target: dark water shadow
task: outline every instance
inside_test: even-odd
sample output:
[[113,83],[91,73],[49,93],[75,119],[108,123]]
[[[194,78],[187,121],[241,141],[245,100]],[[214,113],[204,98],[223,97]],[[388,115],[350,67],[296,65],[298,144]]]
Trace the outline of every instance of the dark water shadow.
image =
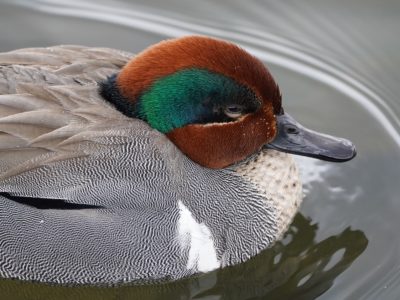
[[350,266],[359,255],[366,249],[368,241],[363,232],[347,228],[342,232],[319,242],[314,241],[318,227],[299,213],[284,238],[273,247],[264,251],[246,263],[176,282],[153,285],[131,286],[123,286],[110,288],[85,286],[77,287],[58,286],[4,279],[0,280],[0,299],[15,300],[63,300],[67,299],[82,300],[111,300],[128,299],[151,300],[203,299],[216,300],[295,299],[314,299],[325,292],[333,285],[334,279]]

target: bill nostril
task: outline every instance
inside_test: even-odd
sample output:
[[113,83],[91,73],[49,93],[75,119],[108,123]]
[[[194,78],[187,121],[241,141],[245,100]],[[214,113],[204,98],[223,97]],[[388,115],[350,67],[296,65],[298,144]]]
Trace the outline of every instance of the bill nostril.
[[299,132],[299,130],[295,127],[289,126],[291,127],[286,127],[285,130],[287,134],[298,134]]

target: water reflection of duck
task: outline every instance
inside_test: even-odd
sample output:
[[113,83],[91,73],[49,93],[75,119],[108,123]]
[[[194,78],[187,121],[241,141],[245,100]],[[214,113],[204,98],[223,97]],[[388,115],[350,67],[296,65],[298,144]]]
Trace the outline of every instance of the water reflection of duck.
[[41,49],[24,49],[0,55],[0,226],[0,276],[57,283],[116,283],[143,280],[176,279],[245,261],[271,245],[286,231],[301,201],[301,189],[296,168],[288,152],[330,160],[345,161],[355,156],[355,148],[349,141],[323,135],[307,130],[282,111],[280,92],[272,77],[260,61],[233,44],[204,37],[188,37],[160,43],[146,50],[128,62],[129,54],[110,49],[64,46]]

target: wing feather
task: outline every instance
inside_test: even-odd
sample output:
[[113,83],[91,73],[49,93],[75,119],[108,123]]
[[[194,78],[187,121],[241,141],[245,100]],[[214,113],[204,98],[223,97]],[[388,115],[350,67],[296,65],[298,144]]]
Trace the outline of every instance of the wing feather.
[[[81,151],[81,144],[95,136],[101,136],[110,131],[111,124],[118,124],[122,122],[129,126],[129,120],[107,103],[99,96],[97,83],[120,69],[133,54],[106,48],[92,48],[77,46],[55,46],[57,47],[21,49],[6,53],[0,53],[0,178],[4,180],[31,170],[39,170],[48,164],[90,155]],[[3,184],[1,190],[6,191]],[[91,151],[96,151],[94,146]]]

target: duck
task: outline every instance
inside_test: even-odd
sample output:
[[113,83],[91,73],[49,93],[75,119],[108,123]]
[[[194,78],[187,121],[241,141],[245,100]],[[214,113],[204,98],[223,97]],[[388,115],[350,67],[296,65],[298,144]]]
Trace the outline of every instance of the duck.
[[26,48],[0,54],[0,277],[57,284],[75,284],[108,285],[176,280],[245,262],[281,239],[299,208],[303,197],[299,173],[292,154],[303,155],[329,161],[344,162],[356,156],[355,146],[349,140],[316,132],[302,126],[283,109],[280,89],[267,68],[260,60],[232,42],[204,36],[185,36],[159,42],[136,55],[116,49],[67,45],[42,48]]

